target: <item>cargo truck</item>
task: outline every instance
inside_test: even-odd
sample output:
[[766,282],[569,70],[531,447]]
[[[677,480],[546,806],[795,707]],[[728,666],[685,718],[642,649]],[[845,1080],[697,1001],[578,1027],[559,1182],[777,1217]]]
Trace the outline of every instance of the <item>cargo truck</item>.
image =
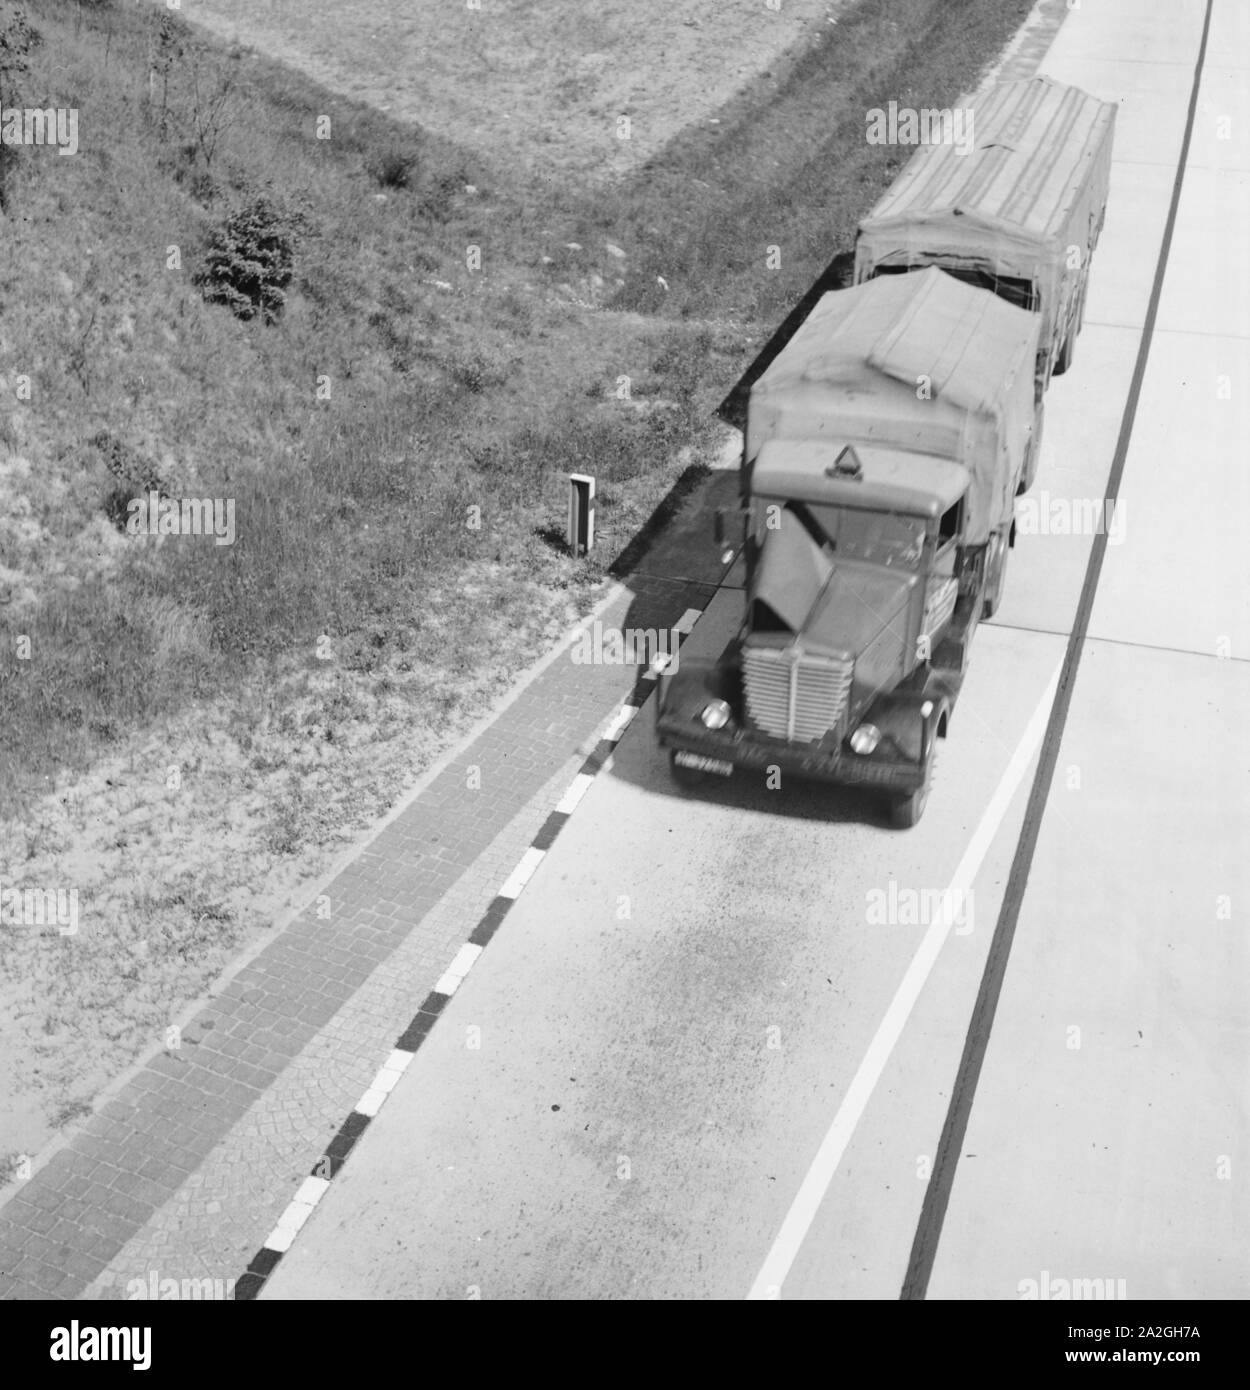
[[936,740],[943,737],[961,686],[974,627],[998,605],[1012,532],[1013,500],[1033,445],[1038,316],[934,268],[826,294],[750,391],[739,506],[717,514],[718,540],[731,518],[740,518],[746,573],[741,627],[717,660],[682,660],[678,671],[660,677],[656,730],[679,782],[750,767],[871,788],[888,797],[895,825],[913,826],[923,812],[931,784]]
[[[1065,372],[1073,359],[1075,341],[1083,321],[1089,266],[1105,217],[1116,106],[1043,76],[993,86],[970,103],[974,141],[970,151],[950,142],[921,145],[857,230],[853,282],[935,266],[1041,316],[1034,393],[1039,410],[1051,375]],[[1032,471],[1022,479],[1022,491],[1033,485]]]

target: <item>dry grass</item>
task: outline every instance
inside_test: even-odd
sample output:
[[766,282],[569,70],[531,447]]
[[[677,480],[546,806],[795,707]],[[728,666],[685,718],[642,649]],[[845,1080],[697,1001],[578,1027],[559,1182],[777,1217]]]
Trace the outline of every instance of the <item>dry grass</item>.
[[[758,343],[823,266],[890,171],[891,153],[855,140],[868,91],[948,102],[1014,27],[1029,0],[864,0],[822,41],[780,58],[708,120],[723,87],[680,94],[658,70],[653,105],[683,134],[640,169],[605,183],[587,145],[553,180],[550,144],[499,145],[492,83],[458,94],[491,138],[457,125],[413,127],[334,95],[255,55],[190,44],[207,91],[220,75],[232,81],[231,117],[210,162],[184,148],[195,105],[186,61],[170,73],[168,138],[148,100],[147,43],[160,7],[85,7],[49,0],[38,18],[46,39],[25,82],[31,104],[79,107],[83,147],[74,159],[22,149],[0,225],[0,485],[0,882],[78,888],[85,908],[78,938],[30,928],[0,935],[0,1042],[10,1062],[0,1113],[10,1145],[32,1151],[165,1026],[325,863],[327,851],[367,824],[593,599],[596,586],[688,463],[710,456],[721,440],[708,415]],[[213,226],[261,190],[304,218],[286,310],[269,328],[204,303],[192,282]],[[602,5],[568,39],[581,54],[633,23],[611,75],[651,100],[650,69],[695,12],[704,57],[742,51],[710,6]],[[238,540],[123,537],[106,515],[119,487],[155,477],[168,493],[234,499]],[[591,470],[599,477],[598,554],[575,563],[543,539],[562,528],[565,472]],[[364,42],[348,5],[304,9],[338,16],[336,58],[378,102],[389,80],[367,54],[406,73],[401,48]],[[514,20],[533,47],[552,42],[550,8],[485,3],[496,34]],[[429,117],[464,58],[404,88]],[[517,70],[515,91],[540,110],[560,64]],[[617,100],[589,86],[565,91],[566,114]],[[760,247],[784,243],[783,271],[764,271]],[[427,8],[402,7],[403,24],[429,23]],[[329,114],[334,138],[315,139],[317,117]],[[288,41],[317,32],[300,20]]]
[[[600,179],[634,173],[691,123],[712,118],[735,93],[751,86],[788,52],[844,8],[842,0],[788,0],[773,9],[759,2],[726,4],[721,0],[598,0],[593,4],[552,4],[547,0],[481,0],[479,9],[458,3],[382,5],[363,0],[206,0],[196,10],[212,30],[286,60],[332,88],[438,133],[500,168],[514,164],[545,179]],[[629,137],[621,138],[617,120],[629,116]]]

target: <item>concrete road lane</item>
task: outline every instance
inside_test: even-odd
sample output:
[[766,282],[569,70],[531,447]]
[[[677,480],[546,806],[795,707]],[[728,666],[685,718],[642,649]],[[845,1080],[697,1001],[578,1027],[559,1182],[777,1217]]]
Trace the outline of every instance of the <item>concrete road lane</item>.
[[[1250,975],[1244,915],[1250,892],[1245,847],[1250,841],[1249,667],[1202,653],[1151,652],[1102,640],[1086,654],[1003,991],[929,1290],[930,1298],[1017,1298],[1043,1278],[1123,1280],[1127,1298],[1244,1298],[1250,1283],[1250,1213],[1243,1170],[1250,1125],[1246,982]],[[1157,721],[1142,716],[1163,699],[1168,713]]]
[[[1250,308],[1243,253],[1250,236],[1246,146],[1224,140],[1217,122],[1231,89],[1244,93],[1250,11],[1218,0],[1212,30],[1212,63],[1200,86],[1199,114],[1122,490],[1124,542],[1109,551],[989,1048],[954,1185],[929,1289],[930,1297],[1020,1298],[1065,1285],[1128,1298],[1244,1298],[1250,1283],[1250,1204],[1245,1200],[1244,1154],[1250,1134],[1250,1027],[1246,1020],[1250,947],[1243,923],[1250,890],[1250,589],[1245,580],[1244,529],[1250,506],[1244,443],[1250,435]],[[1160,87],[1187,82],[1188,49],[1152,69]],[[1236,88],[1225,65],[1241,58]],[[1227,43],[1239,23],[1240,47]]]
[[[966,693],[945,752],[961,773],[938,781],[923,826],[905,836],[863,820],[863,802],[811,787],[771,793],[752,782],[717,784],[705,795],[676,795],[649,729],[635,725],[559,840],[266,1288],[267,1297],[462,1297],[473,1287],[485,1297],[741,1297],[925,929],[918,915],[878,923],[872,910],[893,879],[906,895],[944,887],[1030,711],[1061,658],[1060,639],[987,630],[985,664],[1002,676]],[[970,979],[987,934],[969,935]]]
[[[1199,0],[1157,8],[1107,0],[1071,12],[1045,70],[1122,101],[1108,214],[1073,370],[1051,386],[1033,529],[1022,526],[998,619],[982,628],[924,821],[909,833],[890,832],[854,793],[795,785],[771,793],[753,776],[678,793],[643,712],[266,1286],[263,1297],[742,1297],[755,1282],[918,957],[938,897],[973,841],[1062,659],[1094,538],[1065,527],[1049,504],[1103,496],[1160,248],[1204,10]],[[1109,553],[1085,662],[933,1279],[933,1296],[1014,1297],[1029,1274],[1130,1276],[1140,1293],[1229,1290],[1244,1273],[1244,1236],[1215,1167],[1244,1134],[1242,947],[1216,901],[1246,902],[1248,886],[1228,846],[1247,842],[1244,805],[1246,613],[1226,513],[1247,500],[1231,478],[1231,442],[1245,425],[1245,330],[1211,270],[1236,237],[1243,246],[1240,154],[1206,149],[1177,234],[1188,238],[1188,280],[1169,278],[1124,486],[1128,531]],[[827,1181],[783,1260],[783,1297],[897,1297],[1025,807],[1029,770],[986,835],[969,905],[950,931]],[[683,653],[719,651],[740,615],[741,595],[730,584],[714,601]],[[1213,213],[1233,219],[1225,239],[1202,250],[1200,227]],[[1233,43],[1238,20],[1221,3],[1215,28]],[[1235,383],[1231,402],[1204,395],[1225,374]],[[1226,635],[1235,659],[1213,652],[1213,633]],[[1221,76],[1208,87],[1214,107],[1230,87]]]

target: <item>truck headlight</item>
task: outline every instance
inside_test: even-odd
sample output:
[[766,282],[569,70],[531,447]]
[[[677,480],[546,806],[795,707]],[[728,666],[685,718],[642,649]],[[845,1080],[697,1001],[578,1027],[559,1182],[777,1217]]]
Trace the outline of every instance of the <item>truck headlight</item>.
[[851,748],[857,754],[866,756],[874,752],[880,741],[881,731],[875,726],[867,723],[858,727],[851,735],[849,740]]
[[701,719],[704,725],[710,730],[720,730],[729,722],[731,715],[731,708],[724,700],[716,699],[707,704],[701,714]]

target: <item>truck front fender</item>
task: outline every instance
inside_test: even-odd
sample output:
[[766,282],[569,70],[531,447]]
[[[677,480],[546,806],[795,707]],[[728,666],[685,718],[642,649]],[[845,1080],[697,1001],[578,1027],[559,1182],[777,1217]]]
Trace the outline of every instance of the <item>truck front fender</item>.
[[713,699],[725,700],[733,712],[733,722],[739,721],[741,691],[737,664],[728,661],[690,660],[683,659],[679,669],[673,674],[661,673],[656,703],[656,724],[662,719],[680,724],[686,720],[697,723],[704,708]]
[[[870,722],[880,729],[883,737],[889,739],[906,758],[918,764],[925,762],[932,739],[944,736],[951,709],[949,696],[932,689],[927,694],[899,693],[880,697],[865,717],[865,722]],[[932,709],[927,721],[920,715],[924,703],[931,703]]]

